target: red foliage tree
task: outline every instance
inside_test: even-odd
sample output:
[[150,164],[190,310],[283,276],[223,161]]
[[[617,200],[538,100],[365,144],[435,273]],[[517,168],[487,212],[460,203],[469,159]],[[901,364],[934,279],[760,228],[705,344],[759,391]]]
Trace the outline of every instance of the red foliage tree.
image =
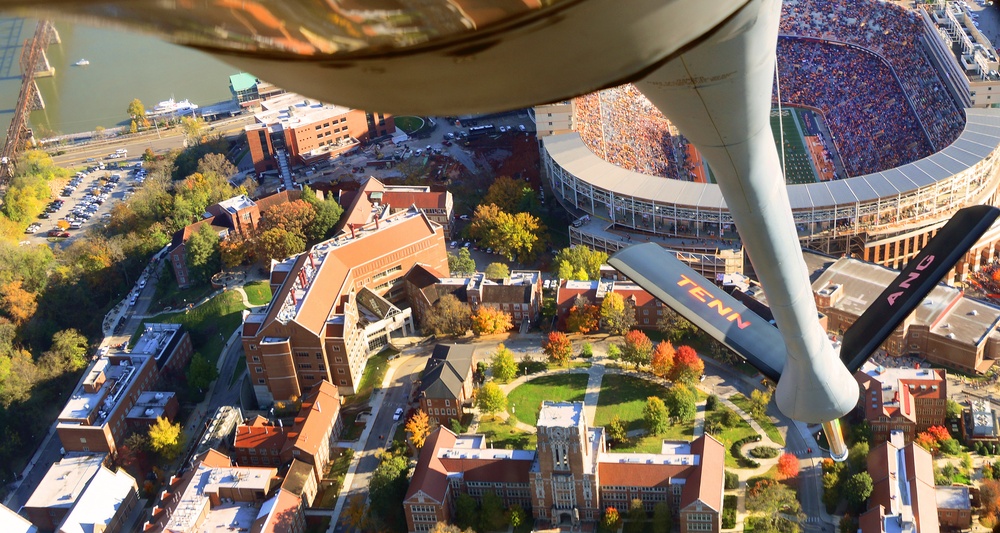
[[680,346],[676,351],[674,359],[674,364],[670,374],[671,381],[694,384],[704,372],[704,363],[698,356],[694,349],[688,346]]
[[570,308],[566,320],[566,329],[570,332],[574,332],[587,333],[591,331],[596,331],[599,325],[599,308],[594,305],[586,305],[582,307],[574,306]]
[[655,348],[651,358],[651,365],[653,374],[664,379],[669,375],[674,363],[675,353],[675,349],[669,341],[661,341]]
[[779,457],[777,465],[778,472],[782,477],[784,479],[792,478],[796,477],[799,472],[800,465],[797,457],[790,453],[784,453]]
[[930,434],[935,440],[939,443],[952,438],[950,434],[947,429],[941,426],[932,426],[927,429],[926,433]]
[[934,454],[937,454],[940,446],[938,441],[935,436],[928,432],[920,432],[914,440],[917,445]]
[[550,360],[561,365],[567,364],[572,354],[572,344],[568,337],[563,332],[554,331],[549,334],[547,339],[542,345],[544,353],[548,356]]

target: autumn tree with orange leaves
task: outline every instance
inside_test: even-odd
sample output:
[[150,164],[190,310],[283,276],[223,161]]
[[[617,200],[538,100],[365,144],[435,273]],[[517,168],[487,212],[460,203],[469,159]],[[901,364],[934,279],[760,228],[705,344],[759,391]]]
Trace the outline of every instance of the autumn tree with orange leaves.
[[23,324],[32,317],[37,309],[36,294],[22,288],[22,280],[15,280],[0,286],[0,307],[13,323],[19,326]]
[[675,350],[670,341],[661,341],[655,348],[651,357],[651,361],[652,373],[658,377],[665,378],[669,375],[674,364]]
[[600,310],[598,306],[592,305],[586,297],[579,296],[574,300],[574,304],[569,311],[566,320],[566,327],[567,331],[572,332],[587,333],[592,331],[596,331],[599,326],[599,314]]
[[788,453],[784,453],[779,457],[777,465],[778,472],[782,479],[787,479],[796,477],[798,475],[800,466],[798,458],[794,454]]
[[479,307],[477,311],[473,313],[471,317],[473,330],[476,335],[487,335],[506,332],[513,328],[513,324],[511,314],[504,311],[484,305]]
[[547,339],[542,346],[544,353],[548,356],[551,361],[563,366],[568,363],[572,355],[572,344],[569,338],[562,332],[554,331],[549,334]]
[[704,372],[704,363],[698,356],[694,349],[688,346],[680,346],[676,351],[673,366],[670,373],[670,377],[671,381],[693,384],[697,381]]
[[429,417],[425,410],[419,409],[407,422],[404,429],[410,434],[409,438],[411,443],[416,450],[421,450],[430,431]]

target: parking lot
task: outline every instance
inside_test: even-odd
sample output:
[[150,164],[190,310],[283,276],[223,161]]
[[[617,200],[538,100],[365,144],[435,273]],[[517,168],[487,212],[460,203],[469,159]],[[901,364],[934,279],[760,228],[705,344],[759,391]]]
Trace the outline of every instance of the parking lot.
[[[66,240],[96,224],[105,224],[111,216],[111,209],[113,205],[126,199],[137,187],[141,186],[145,178],[145,171],[140,168],[138,160],[121,162],[118,168],[110,167],[98,161],[88,162],[89,167],[80,171],[67,182],[64,187],[48,205],[37,221],[30,225],[21,244],[39,244],[56,243]],[[122,155],[118,155],[115,159],[122,160]]]

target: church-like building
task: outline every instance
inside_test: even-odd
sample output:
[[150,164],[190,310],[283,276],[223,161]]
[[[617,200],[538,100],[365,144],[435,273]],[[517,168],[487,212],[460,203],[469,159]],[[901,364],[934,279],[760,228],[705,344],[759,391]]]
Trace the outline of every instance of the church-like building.
[[660,454],[607,452],[604,428],[588,426],[583,402],[554,402],[544,401],[537,420],[537,451],[489,448],[485,435],[458,435],[443,427],[436,429],[426,440],[404,502],[408,532],[430,531],[437,522],[451,522],[455,498],[464,492],[478,499],[491,490],[503,499],[505,506],[519,505],[540,522],[555,527],[576,527],[599,520],[604,509],[614,507],[624,516],[633,499],[641,499],[649,512],[659,502],[668,502],[682,532],[720,532],[723,501],[725,452],[722,443],[708,434],[691,441],[663,441]]

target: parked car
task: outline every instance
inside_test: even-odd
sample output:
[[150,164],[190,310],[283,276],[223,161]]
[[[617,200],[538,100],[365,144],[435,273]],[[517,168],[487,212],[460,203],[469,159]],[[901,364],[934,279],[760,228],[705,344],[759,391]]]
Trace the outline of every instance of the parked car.
[[403,412],[403,408],[399,407],[395,410],[393,417],[394,422],[395,421],[399,421],[402,416]]

